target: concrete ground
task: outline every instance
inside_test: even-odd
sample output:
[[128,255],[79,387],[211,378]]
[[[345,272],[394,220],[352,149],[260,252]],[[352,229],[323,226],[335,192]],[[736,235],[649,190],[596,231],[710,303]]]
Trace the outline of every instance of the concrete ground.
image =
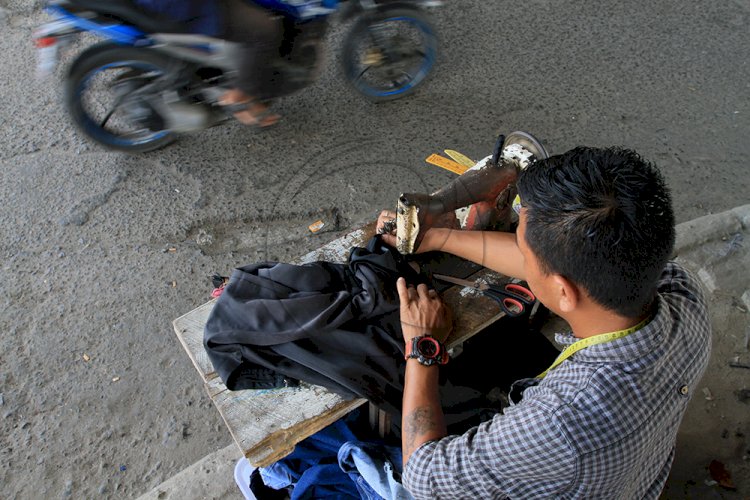
[[[316,85],[281,100],[273,107],[284,116],[278,126],[262,133],[230,123],[191,135],[160,151],[134,157],[102,149],[74,129],[60,97],[66,67],[91,38],[71,47],[52,79],[36,80],[32,29],[49,19],[41,10],[44,0],[0,0],[0,411],[0,498],[135,498],[212,452],[230,445],[231,439],[171,328],[171,321],[208,300],[211,274],[261,260],[289,260],[339,236],[340,232],[373,220],[379,209],[393,206],[400,192],[427,192],[444,184],[454,175],[423,163],[426,156],[452,147],[475,159],[488,155],[498,133],[524,129],[539,137],[551,153],[561,153],[577,145],[630,147],[660,167],[674,194],[675,214],[680,223],[749,203],[748,171],[750,116],[750,5],[747,0],[688,2],[679,0],[530,0],[524,3],[480,0],[449,1],[432,15],[441,43],[435,75],[410,98],[374,106],[350,90],[340,75],[341,40],[351,25],[336,23],[327,37],[328,60]],[[739,441],[732,426],[705,436],[717,446]],[[722,395],[709,384],[717,408],[706,415],[720,422]],[[306,227],[321,217],[331,224],[315,236]],[[702,486],[705,463],[699,462],[693,477]],[[726,308],[727,318],[745,318],[736,309]]]
[[[750,499],[750,388],[750,322],[747,317],[750,306],[750,204],[723,213],[702,217],[677,226],[676,260],[698,275],[705,287],[713,328],[713,351],[707,370],[694,395],[679,432],[676,458],[662,499]],[[234,444],[207,456],[142,496],[141,500],[186,499],[227,499],[243,497],[234,480],[234,467],[241,453]],[[717,463],[721,464],[728,475],[717,474],[721,468]]]
[[[750,499],[750,393],[750,286],[750,205],[745,205],[724,213],[703,217],[678,226],[677,256],[679,261],[697,274],[705,286],[713,327],[713,351],[707,370],[692,400],[680,430],[675,463],[663,497],[673,499],[691,498],[700,499],[727,498]],[[737,490],[728,489],[716,484],[721,466],[717,463],[723,464]]]

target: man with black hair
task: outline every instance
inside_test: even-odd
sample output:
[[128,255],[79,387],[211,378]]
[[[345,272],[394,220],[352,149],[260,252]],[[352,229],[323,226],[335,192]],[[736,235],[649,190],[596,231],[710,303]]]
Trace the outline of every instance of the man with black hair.
[[[439,363],[426,363],[419,357],[408,358],[402,412],[403,484],[418,498],[658,498],[673,462],[678,426],[707,364],[710,352],[710,324],[700,285],[690,274],[669,259],[676,238],[670,195],[658,170],[631,150],[580,148],[530,164],[519,176],[518,189],[521,200],[517,233],[426,229],[418,251],[440,250],[466,258],[506,275],[525,280],[542,303],[569,323],[572,333],[558,334],[556,340],[567,347],[549,369],[534,378],[515,381],[510,394],[511,405],[492,419],[459,436],[447,436],[438,394]],[[401,321],[408,354],[424,335],[442,343],[450,331],[450,314],[435,291],[421,285],[415,288],[400,278]],[[477,376],[492,376],[493,366],[477,367]],[[530,353],[499,352],[498,364],[504,356],[534,356]],[[396,214],[384,210],[379,225]],[[384,235],[385,241],[395,245],[395,236]]]

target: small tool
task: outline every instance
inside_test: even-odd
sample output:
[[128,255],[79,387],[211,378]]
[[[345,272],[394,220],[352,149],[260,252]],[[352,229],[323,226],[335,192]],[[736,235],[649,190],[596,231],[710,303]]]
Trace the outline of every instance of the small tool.
[[478,281],[472,281],[434,273],[433,277],[438,280],[476,289],[499,303],[505,313],[512,317],[515,317],[523,314],[526,308],[533,306],[536,300],[535,295],[527,288],[521,285],[513,283],[508,283],[503,286],[492,285]]
[[502,134],[499,134],[494,147],[492,156],[491,161],[491,165],[497,167],[501,157],[503,146],[505,143],[506,136]]
[[460,175],[467,171],[470,168],[452,160],[444,157],[437,154],[432,154],[425,159],[426,162],[437,166],[452,172]]
[[459,152],[454,150],[449,149],[445,149],[444,152],[452,159],[458,163],[468,168],[471,168],[475,166],[476,162]]

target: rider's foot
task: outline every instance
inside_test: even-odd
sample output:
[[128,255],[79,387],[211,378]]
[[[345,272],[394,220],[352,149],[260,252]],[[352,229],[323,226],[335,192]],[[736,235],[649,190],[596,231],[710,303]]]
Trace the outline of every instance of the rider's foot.
[[257,126],[263,128],[275,125],[280,119],[279,115],[271,112],[268,106],[259,102],[249,101],[245,110],[234,112],[234,117],[239,121],[245,125],[252,126]]
[[262,128],[271,126],[277,123],[281,117],[278,114],[272,113],[267,105],[255,100],[239,89],[230,89],[223,94],[218,103],[222,106],[236,110],[232,113],[236,119],[245,125],[252,126],[257,126]]

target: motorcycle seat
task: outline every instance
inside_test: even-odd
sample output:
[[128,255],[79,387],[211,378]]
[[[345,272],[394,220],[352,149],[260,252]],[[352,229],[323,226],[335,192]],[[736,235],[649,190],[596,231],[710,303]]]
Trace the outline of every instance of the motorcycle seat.
[[110,0],[106,1],[96,0],[66,0],[57,3],[64,7],[76,11],[90,10],[95,12],[135,26],[148,33],[185,33],[186,29],[184,24],[172,21],[141,10],[129,0]]

